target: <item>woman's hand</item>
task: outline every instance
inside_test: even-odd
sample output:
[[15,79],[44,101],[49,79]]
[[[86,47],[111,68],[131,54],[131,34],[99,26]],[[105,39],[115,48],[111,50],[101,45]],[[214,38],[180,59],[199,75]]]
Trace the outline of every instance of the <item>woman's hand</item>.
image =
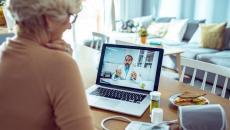
[[52,43],[47,43],[46,46],[51,49],[54,49],[66,52],[70,54],[71,56],[73,52],[73,51],[70,45],[71,44],[66,43],[64,40],[60,39],[60,40],[53,41]]

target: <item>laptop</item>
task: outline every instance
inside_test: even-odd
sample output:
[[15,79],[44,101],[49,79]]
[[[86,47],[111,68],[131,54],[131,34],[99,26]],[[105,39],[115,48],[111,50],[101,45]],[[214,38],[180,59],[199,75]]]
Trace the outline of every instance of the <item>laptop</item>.
[[157,91],[159,82],[163,53],[163,49],[139,46],[124,45],[110,44],[103,44],[102,50],[100,59],[96,81],[96,84],[90,87],[86,90],[87,100],[90,106],[107,110],[121,113],[140,117],[145,111],[148,107],[150,102],[150,98],[149,93],[152,91]]

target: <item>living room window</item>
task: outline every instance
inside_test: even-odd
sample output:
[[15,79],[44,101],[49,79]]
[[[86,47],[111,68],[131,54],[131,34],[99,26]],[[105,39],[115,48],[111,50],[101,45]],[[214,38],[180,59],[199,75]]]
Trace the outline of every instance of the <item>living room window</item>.
[[85,41],[92,39],[92,32],[99,32],[108,33],[115,28],[114,25],[116,24],[111,22],[115,22],[114,17],[115,19],[115,14],[114,10],[116,4],[117,7],[119,4],[118,0],[84,0],[83,3],[83,9],[79,14],[78,18],[76,22],[72,27],[72,29],[65,32],[63,38],[70,43],[74,44],[84,44]]

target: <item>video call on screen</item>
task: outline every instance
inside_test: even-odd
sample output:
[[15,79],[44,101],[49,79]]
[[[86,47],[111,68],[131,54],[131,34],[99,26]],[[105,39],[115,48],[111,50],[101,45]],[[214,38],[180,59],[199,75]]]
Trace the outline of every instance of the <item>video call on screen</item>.
[[112,47],[106,47],[103,61],[102,68],[100,75],[100,83],[110,84],[115,85],[132,88],[146,90],[152,91],[154,86],[157,67],[159,55],[158,51],[149,50],[135,49],[126,48]]

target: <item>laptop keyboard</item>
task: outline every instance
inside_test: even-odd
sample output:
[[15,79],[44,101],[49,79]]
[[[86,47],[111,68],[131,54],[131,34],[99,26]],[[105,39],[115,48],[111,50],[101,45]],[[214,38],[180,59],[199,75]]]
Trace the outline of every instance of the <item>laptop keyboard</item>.
[[90,93],[90,94],[98,96],[102,96],[103,97],[115,99],[131,102],[137,103],[139,104],[146,96],[147,95],[141,94],[140,94],[124,91],[117,90],[104,88],[98,87],[97,89]]

